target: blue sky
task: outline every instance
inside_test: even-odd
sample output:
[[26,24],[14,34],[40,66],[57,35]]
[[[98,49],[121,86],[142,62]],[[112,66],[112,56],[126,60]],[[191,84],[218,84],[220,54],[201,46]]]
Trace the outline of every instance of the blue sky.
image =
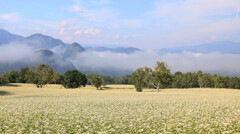
[[81,44],[118,45],[125,45],[143,48],[151,49],[167,47],[185,46],[224,40],[240,41],[240,21],[239,16],[240,4],[240,0],[141,0],[143,1],[135,0],[43,0],[39,1],[35,0],[0,0],[0,28],[4,29],[19,35],[28,36],[35,33],[40,33],[52,36],[63,40],[68,43],[77,42]]

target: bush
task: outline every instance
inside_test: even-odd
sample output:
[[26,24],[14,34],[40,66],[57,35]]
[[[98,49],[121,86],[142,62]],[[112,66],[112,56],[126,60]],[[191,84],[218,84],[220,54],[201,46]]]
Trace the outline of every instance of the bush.
[[70,71],[66,71],[63,76],[63,80],[64,79],[62,84],[64,87],[68,89],[69,88],[79,88],[83,86],[84,87],[86,86],[87,82],[87,80],[86,75],[85,75],[80,72],[76,70],[72,70]]
[[102,85],[103,87],[107,85],[106,84],[102,78],[98,75],[94,75],[91,80],[91,84],[95,87],[98,89],[96,90],[101,89],[102,91]]

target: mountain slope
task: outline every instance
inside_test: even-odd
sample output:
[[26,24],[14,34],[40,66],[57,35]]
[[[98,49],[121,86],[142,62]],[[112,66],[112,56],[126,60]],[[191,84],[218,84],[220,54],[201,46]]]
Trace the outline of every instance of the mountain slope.
[[76,57],[77,54],[81,52],[85,51],[85,50],[82,46],[75,42],[73,43],[69,46],[67,47],[65,53],[64,54],[64,58],[67,58],[72,57],[72,58]]
[[197,53],[206,53],[217,52],[225,54],[227,53],[232,54],[240,54],[240,43],[236,42],[228,41],[223,41],[219,42],[215,42],[207,44],[205,44],[194,46],[181,47],[171,48],[164,48],[159,50],[160,53],[181,53],[185,51]]
[[52,67],[55,72],[59,72],[61,74],[65,73],[68,70],[74,70],[76,69],[72,63],[68,61],[67,61],[54,53],[54,52],[51,51],[46,49],[41,49],[36,51],[35,51],[37,58],[35,65],[37,65],[42,63],[49,64],[51,68]]
[[36,34],[29,36],[20,40],[19,40],[12,43],[26,44],[30,46],[35,49],[39,49],[43,48],[46,49],[50,49],[61,46],[66,46],[66,44],[65,43],[58,39],[56,39],[52,37],[40,34]]
[[10,43],[10,42],[18,40],[23,39],[23,37],[18,35],[12,34],[9,32],[5,30],[1,29],[0,30],[0,45],[3,44]]
[[4,72],[8,72],[13,70],[20,71],[21,68],[26,67],[34,67],[38,65],[43,63],[45,64],[49,64],[51,68],[53,68],[54,71],[59,73],[62,74],[66,72],[64,71],[70,70],[74,70],[76,69],[72,63],[68,61],[67,61],[54,53],[52,51],[44,49],[40,49],[40,50],[35,51],[34,55],[27,60],[24,60],[12,62],[0,62],[0,74],[3,74]]

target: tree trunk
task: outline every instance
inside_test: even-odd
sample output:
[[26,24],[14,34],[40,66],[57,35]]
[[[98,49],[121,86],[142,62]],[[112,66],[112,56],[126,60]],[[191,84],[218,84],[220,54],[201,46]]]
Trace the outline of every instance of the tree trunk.
[[159,93],[159,85],[158,83],[157,89],[157,93]]

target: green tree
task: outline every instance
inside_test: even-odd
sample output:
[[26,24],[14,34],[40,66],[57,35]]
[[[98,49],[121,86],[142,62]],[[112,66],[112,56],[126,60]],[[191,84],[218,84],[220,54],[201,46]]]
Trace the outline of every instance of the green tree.
[[199,87],[198,82],[198,77],[196,73],[186,72],[188,73],[183,74],[182,78],[181,83],[182,88],[192,88]]
[[3,84],[2,76],[0,74],[0,87],[1,85],[2,84]]
[[86,86],[87,82],[87,80],[86,75],[85,75],[80,72],[76,70],[68,70],[70,71],[66,71],[63,76],[63,81],[62,85],[66,88],[68,89],[69,88],[79,88],[83,86],[84,87]]
[[25,76],[26,82],[27,83],[34,83],[35,75],[34,69],[32,66],[31,69],[27,72]]
[[6,74],[6,82],[9,83],[16,83],[19,75],[17,71],[12,71]]
[[136,89],[137,92],[142,92],[143,91],[143,87],[145,87],[145,69],[143,68],[138,68],[136,71],[131,74],[131,81],[134,85]]
[[34,78],[33,82],[37,87],[38,88],[43,88],[45,85],[50,83],[52,79],[53,75],[53,69],[49,67],[48,63],[47,65],[43,64],[41,64],[37,66],[34,71]]
[[102,89],[102,85],[103,87],[107,85],[106,84],[102,78],[98,75],[94,75],[91,79],[91,83],[93,86],[97,88],[97,90],[100,89]]
[[230,83],[229,88],[238,89],[240,89],[240,78],[238,77],[234,77],[230,79]]
[[52,79],[51,84],[61,84],[62,82],[60,74],[57,72],[55,74],[54,72]]
[[19,75],[17,81],[17,82],[22,83],[26,83],[27,81],[27,74],[28,74],[30,70],[29,67],[24,67],[23,69],[22,67],[19,73]]
[[157,66],[153,69],[155,70],[153,72],[151,68],[149,68],[145,67],[145,77],[148,84],[149,84],[157,89],[157,91],[158,93],[160,88],[164,88],[169,85],[172,81],[172,76],[170,72],[170,68],[168,68],[167,64],[163,62],[157,62]]
[[222,76],[214,75],[213,78],[214,84],[214,88],[224,88],[224,80]]
[[172,87],[175,88],[182,88],[181,81],[182,81],[183,73],[181,72],[175,72],[173,78]]

